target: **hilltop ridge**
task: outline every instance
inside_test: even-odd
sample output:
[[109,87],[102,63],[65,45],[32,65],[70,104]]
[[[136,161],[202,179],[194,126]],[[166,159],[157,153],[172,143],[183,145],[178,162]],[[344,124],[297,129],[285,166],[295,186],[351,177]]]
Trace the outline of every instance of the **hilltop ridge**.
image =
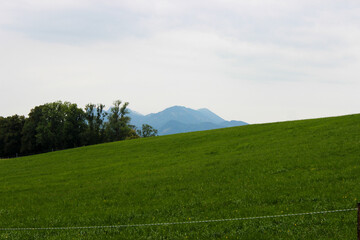
[[[360,114],[337,117],[253,125],[122,141],[95,145],[0,161],[0,227],[68,227],[129,225],[171,222],[181,222],[290,214],[342,209],[354,209],[360,197],[360,134]],[[151,226],[83,229],[14,231],[0,232],[0,239],[130,239],[187,239],[261,239],[356,239],[356,210],[325,214],[284,217],[273,219],[265,218],[240,221]]]

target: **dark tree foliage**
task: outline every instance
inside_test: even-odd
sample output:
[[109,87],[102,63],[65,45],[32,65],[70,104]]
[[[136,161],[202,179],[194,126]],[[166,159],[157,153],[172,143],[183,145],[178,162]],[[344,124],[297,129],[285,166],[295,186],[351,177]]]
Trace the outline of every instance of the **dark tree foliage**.
[[43,111],[44,105],[40,106],[37,106],[30,111],[29,116],[30,117],[26,118],[24,126],[22,130],[21,149],[21,153],[24,154],[30,154],[39,153],[43,151],[44,151],[42,146],[41,145],[37,140],[36,135],[37,137],[37,128],[43,116]]
[[143,124],[141,130],[137,130],[138,135],[141,137],[148,137],[157,136],[158,130],[155,129],[151,126],[147,124]]
[[14,157],[19,154],[24,155],[33,154],[76,147],[106,142],[137,138],[141,135],[142,137],[155,136],[158,132],[149,125],[144,125],[138,136],[135,126],[130,125],[130,120],[128,108],[129,102],[123,103],[118,99],[111,108],[109,114],[104,110],[106,105],[100,104],[87,104],[84,110],[80,108],[76,104],[60,101],[49,103],[34,107],[29,113],[28,118],[16,115],[5,118],[0,116],[0,157]]
[[69,148],[78,147],[84,145],[85,141],[84,143],[83,135],[86,128],[85,118],[85,114],[83,110],[77,107],[77,105],[66,102],[65,104],[64,102],[64,111],[65,113],[63,135],[64,133],[63,146],[65,148]]
[[4,157],[5,156],[4,152],[5,140],[4,142],[5,131],[6,127],[5,129],[6,122],[4,121],[6,121],[4,117],[0,117],[0,157]]
[[129,125],[130,119],[130,117],[126,116],[129,112],[127,109],[127,105],[130,103],[126,102],[121,106],[122,101],[118,100],[114,102],[114,106],[110,108],[110,113],[108,117],[108,121],[106,125],[106,129],[107,141],[114,141],[125,140],[126,138],[131,136],[132,130],[131,126]]
[[91,145],[96,143],[96,139],[95,122],[95,113],[96,115],[95,107],[97,107],[93,104],[87,104],[85,107],[85,117],[87,125],[87,127],[85,131],[84,136],[86,143]]
[[89,145],[104,142],[105,138],[105,126],[104,124],[107,113],[104,111],[105,105],[101,104],[96,105],[94,104],[87,104],[85,108],[86,129],[84,133],[84,136],[86,145]]
[[38,123],[36,128],[37,132],[36,137],[37,143],[42,146],[43,151],[49,151],[58,149],[62,149],[61,143],[63,142],[63,135],[62,130],[64,127],[64,114],[61,102],[55,102],[53,103],[49,103],[44,105],[42,109],[42,117]]
[[42,151],[50,151],[64,149],[65,137],[65,131],[64,131],[66,111],[65,106],[66,105],[59,101],[57,102],[50,103],[43,105],[42,110],[42,116],[36,128],[37,133],[35,137],[38,144],[42,146]]
[[97,143],[99,143],[104,142],[106,137],[105,134],[105,120],[107,116],[107,113],[104,111],[105,105],[101,104],[98,104],[96,108],[97,116],[96,114],[96,119],[95,130],[97,133]]
[[0,120],[0,156],[3,157],[13,157],[17,156],[20,152],[21,144],[22,131],[25,121],[25,117],[23,116],[14,115],[6,118],[1,117]]
[[26,120],[22,133],[23,134],[22,141],[21,152],[24,154],[29,154],[63,149],[67,148],[76,147],[83,145],[83,132],[86,127],[85,118],[85,114],[83,110],[78,108],[77,105],[67,102],[63,103],[60,101],[56,102],[50,103],[38,106],[31,110],[29,116]]

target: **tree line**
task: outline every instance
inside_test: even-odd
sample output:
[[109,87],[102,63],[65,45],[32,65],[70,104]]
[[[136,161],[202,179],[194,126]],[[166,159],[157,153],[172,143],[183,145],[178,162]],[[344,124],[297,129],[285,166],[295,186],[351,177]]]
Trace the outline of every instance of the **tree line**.
[[122,103],[119,99],[113,103],[109,112],[105,111],[105,105],[101,104],[87,104],[84,109],[79,108],[77,104],[59,101],[45,104],[35,107],[29,112],[28,117],[16,115],[5,117],[0,117],[0,158],[15,157],[19,155],[28,155],[89,145],[144,137],[157,136],[157,130],[146,124],[142,124],[142,129],[136,129],[136,127],[130,124],[129,110],[127,109],[129,102]]

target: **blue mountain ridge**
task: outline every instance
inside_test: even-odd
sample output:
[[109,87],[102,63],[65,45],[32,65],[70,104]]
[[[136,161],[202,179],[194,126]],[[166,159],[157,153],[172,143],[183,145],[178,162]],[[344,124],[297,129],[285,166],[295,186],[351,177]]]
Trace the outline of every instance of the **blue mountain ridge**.
[[181,106],[174,106],[166,109],[160,112],[156,113],[152,113],[147,115],[143,115],[134,111],[129,108],[129,117],[131,117],[131,121],[130,124],[135,125],[139,129],[141,129],[142,124],[148,124],[157,129],[159,135],[164,135],[188,132],[199,131],[222,128],[238,126],[247,125],[247,123],[242,121],[227,121],[217,115],[209,110],[205,108],[197,110],[192,109]]

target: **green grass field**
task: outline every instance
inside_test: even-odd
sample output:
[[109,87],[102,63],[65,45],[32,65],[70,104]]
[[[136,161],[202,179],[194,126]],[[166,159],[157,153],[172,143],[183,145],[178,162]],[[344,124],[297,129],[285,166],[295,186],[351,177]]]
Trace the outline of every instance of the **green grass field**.
[[[113,225],[186,221],[257,216],[351,208],[355,208],[360,199],[360,114],[339,117],[255,125],[118,142],[0,161],[0,228],[23,227],[51,227]],[[153,226],[103,229],[0,231],[0,239],[218,239],[356,239],[356,211],[338,213],[238,221],[162,226]]]

